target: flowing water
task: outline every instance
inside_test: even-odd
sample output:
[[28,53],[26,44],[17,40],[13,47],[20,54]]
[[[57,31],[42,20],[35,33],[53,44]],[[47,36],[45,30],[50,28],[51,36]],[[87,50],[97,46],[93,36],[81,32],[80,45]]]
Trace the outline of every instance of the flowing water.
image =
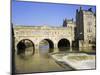
[[[49,53],[49,49],[47,45],[43,45],[45,46],[40,46],[39,51],[39,53],[37,54],[35,54],[31,56],[27,55],[28,56],[21,55],[17,55],[17,53],[15,53],[15,62],[16,70],[15,68],[17,74],[18,73],[27,73],[40,72],[44,72],[59,71],[63,71],[68,70],[66,71],[73,70],[72,68],[66,65],[61,64],[60,62],[56,62],[55,60],[51,58]],[[26,48],[28,49],[34,49],[32,47],[28,47],[30,48]],[[32,50],[28,50],[30,51]]]
[[[16,70],[15,68],[16,73],[27,73],[42,72],[49,72],[53,71],[51,72],[56,71],[66,71],[75,70],[69,66],[64,64],[65,63],[57,62],[53,59],[50,57],[49,50],[49,46],[47,45],[43,45],[45,46],[40,46],[39,51],[38,49],[39,53],[32,55],[26,55],[26,56],[22,54],[23,55],[17,55],[17,51],[15,54],[15,64]],[[26,50],[28,52],[25,52],[30,54],[31,50],[32,52],[33,47],[30,47],[26,48]],[[64,53],[67,52],[66,49]],[[54,50],[56,50],[55,48]],[[29,53],[28,51],[29,49]]]

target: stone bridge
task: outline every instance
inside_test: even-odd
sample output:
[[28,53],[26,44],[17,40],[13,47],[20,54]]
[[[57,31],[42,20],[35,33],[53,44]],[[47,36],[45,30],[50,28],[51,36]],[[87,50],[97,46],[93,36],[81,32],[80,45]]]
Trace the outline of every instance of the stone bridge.
[[[70,26],[66,27],[55,27],[41,26],[14,26],[14,30],[15,40],[15,48],[17,51],[17,45],[20,41],[24,40],[28,40],[32,42],[34,46],[36,51],[34,52],[38,52],[39,45],[42,40],[46,40],[49,44],[49,47],[56,48],[58,48],[60,45],[66,43],[62,41],[65,40],[66,40],[66,41],[69,45],[70,49],[72,46],[72,41],[74,41],[74,27]],[[53,51],[56,52],[58,51]],[[63,42],[60,42],[61,41]]]

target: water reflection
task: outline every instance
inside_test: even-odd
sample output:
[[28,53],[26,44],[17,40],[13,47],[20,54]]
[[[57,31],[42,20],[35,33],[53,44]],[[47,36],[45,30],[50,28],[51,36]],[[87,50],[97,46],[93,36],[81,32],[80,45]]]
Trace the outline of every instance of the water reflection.
[[[53,60],[50,56],[50,50],[53,50],[49,48],[49,44],[42,44],[44,43],[40,44],[39,49],[39,54],[35,54],[31,56],[28,55],[28,51],[29,53],[30,55],[30,53],[33,49],[33,47],[28,47],[27,46],[26,51],[24,55],[20,55],[20,56],[15,53],[15,59],[16,73],[24,73],[37,72],[41,72],[56,71],[63,71],[67,70],[65,71],[74,70],[72,68],[67,65],[67,66],[59,62],[55,62],[55,60]],[[71,49],[62,48],[61,50],[57,49],[54,48],[53,51],[58,50],[58,53],[62,53],[65,54],[71,51],[69,50]],[[76,48],[72,48],[72,52],[78,52],[80,51]]]

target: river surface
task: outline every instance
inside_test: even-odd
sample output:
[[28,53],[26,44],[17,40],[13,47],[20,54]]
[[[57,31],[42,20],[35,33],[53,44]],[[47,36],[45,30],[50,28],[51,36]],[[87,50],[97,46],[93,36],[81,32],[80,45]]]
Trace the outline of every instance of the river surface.
[[[31,73],[42,72],[46,72],[61,71],[68,71],[75,70],[71,68],[71,67],[60,62],[56,62],[55,60],[50,57],[49,50],[48,46],[44,45],[45,46],[40,46],[39,51],[39,53],[37,54],[35,54],[31,56],[21,56],[16,54],[18,53],[15,53],[15,64],[16,70],[15,68],[16,73]],[[34,49],[32,47],[30,47],[26,49],[29,49],[29,51],[33,51],[30,49]],[[64,54],[66,52],[65,50]]]
[[[16,70],[15,68],[16,72],[17,73],[27,73],[42,72],[46,72],[61,71],[65,71],[74,70],[69,66],[65,65],[59,62],[57,62],[53,59],[51,58],[49,53],[48,46],[43,46],[45,47],[40,47],[39,52],[38,54],[35,54],[31,56],[21,56],[16,54],[18,53],[15,53],[15,64]],[[31,46],[30,48],[26,48],[29,49],[33,49]]]

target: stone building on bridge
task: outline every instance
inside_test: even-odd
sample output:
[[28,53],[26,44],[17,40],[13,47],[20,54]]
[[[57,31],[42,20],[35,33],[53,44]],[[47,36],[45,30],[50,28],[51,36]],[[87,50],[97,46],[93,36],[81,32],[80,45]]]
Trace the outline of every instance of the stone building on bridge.
[[[15,48],[16,48],[18,43],[22,40],[28,39],[29,40],[33,42],[36,50],[37,48],[38,50],[40,42],[43,40],[44,40],[48,41],[51,48],[57,48],[61,46],[62,45],[66,44],[66,46],[71,48],[72,46],[72,41],[76,40],[74,38],[74,26],[76,25],[70,26],[70,24],[66,27],[55,27],[41,26],[16,26],[14,27],[15,39]],[[64,42],[65,41],[67,42]]]

